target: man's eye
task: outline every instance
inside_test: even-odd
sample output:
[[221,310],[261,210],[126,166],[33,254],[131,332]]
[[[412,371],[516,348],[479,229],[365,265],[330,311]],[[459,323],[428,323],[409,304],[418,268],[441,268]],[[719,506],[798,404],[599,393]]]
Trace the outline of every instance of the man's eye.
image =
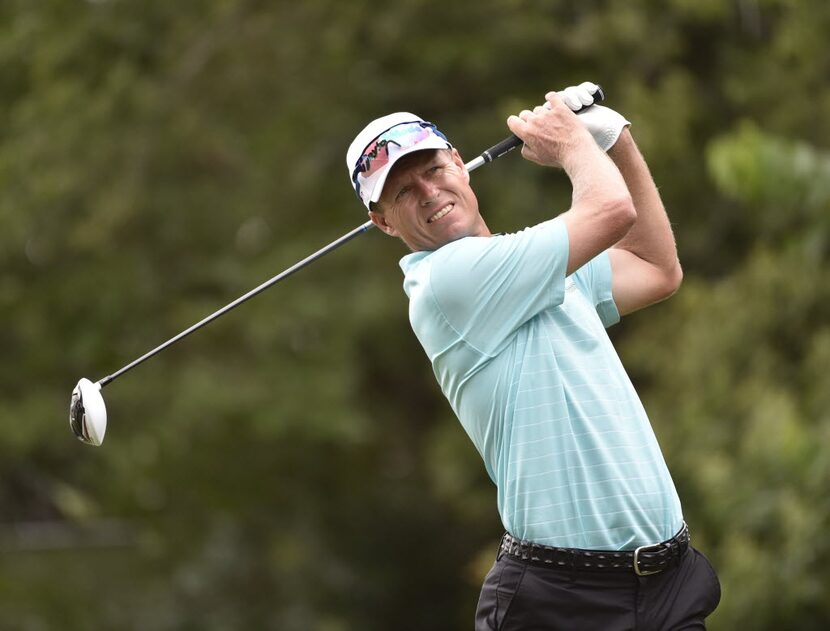
[[402,198],[409,192],[410,188],[409,187],[405,187],[401,189],[400,190],[396,195],[396,199],[400,200]]

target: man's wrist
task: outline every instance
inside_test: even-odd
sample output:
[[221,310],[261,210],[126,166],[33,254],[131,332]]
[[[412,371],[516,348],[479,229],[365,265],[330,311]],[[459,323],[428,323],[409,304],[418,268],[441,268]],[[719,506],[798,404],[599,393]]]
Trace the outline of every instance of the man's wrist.
[[562,162],[562,168],[568,173],[582,166],[589,161],[600,161],[606,159],[605,154],[597,144],[589,133],[585,133],[583,137],[582,133],[575,139],[571,150],[564,155]]
[[618,159],[623,158],[631,152],[636,150],[636,144],[631,134],[628,125],[622,131],[614,144],[608,149],[607,154],[616,162]]

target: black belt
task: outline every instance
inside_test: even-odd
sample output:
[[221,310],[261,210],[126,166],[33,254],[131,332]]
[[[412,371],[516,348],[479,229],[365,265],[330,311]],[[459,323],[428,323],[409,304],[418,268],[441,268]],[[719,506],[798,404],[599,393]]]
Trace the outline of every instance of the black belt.
[[539,545],[526,540],[519,540],[506,533],[502,538],[500,546],[501,553],[526,561],[559,568],[579,570],[591,570],[632,571],[639,576],[644,576],[658,573],[677,564],[689,547],[690,539],[688,528],[684,522],[679,532],[669,540],[656,544],[641,546],[632,551],[611,551],[562,548]]

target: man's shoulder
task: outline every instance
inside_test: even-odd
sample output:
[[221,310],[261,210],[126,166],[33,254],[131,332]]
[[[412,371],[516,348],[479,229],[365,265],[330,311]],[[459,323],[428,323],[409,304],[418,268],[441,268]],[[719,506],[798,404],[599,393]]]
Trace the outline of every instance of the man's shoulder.
[[432,252],[430,251],[418,251],[406,255],[399,260],[399,265],[405,275],[408,275],[416,269]]

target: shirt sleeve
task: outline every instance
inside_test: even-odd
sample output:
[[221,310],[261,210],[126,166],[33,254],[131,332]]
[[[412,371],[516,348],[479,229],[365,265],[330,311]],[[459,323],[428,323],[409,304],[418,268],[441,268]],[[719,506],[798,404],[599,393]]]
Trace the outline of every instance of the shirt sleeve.
[[564,282],[569,251],[567,230],[561,219],[554,219],[516,233],[482,238],[467,238],[443,247],[431,266],[430,285],[435,303],[449,324],[463,340],[484,354],[495,354],[520,326],[543,310],[560,305],[564,298]]
[[619,321],[620,316],[612,295],[612,271],[608,251],[604,251],[572,274],[572,278],[579,289],[583,294],[595,307],[604,327],[608,328]]

